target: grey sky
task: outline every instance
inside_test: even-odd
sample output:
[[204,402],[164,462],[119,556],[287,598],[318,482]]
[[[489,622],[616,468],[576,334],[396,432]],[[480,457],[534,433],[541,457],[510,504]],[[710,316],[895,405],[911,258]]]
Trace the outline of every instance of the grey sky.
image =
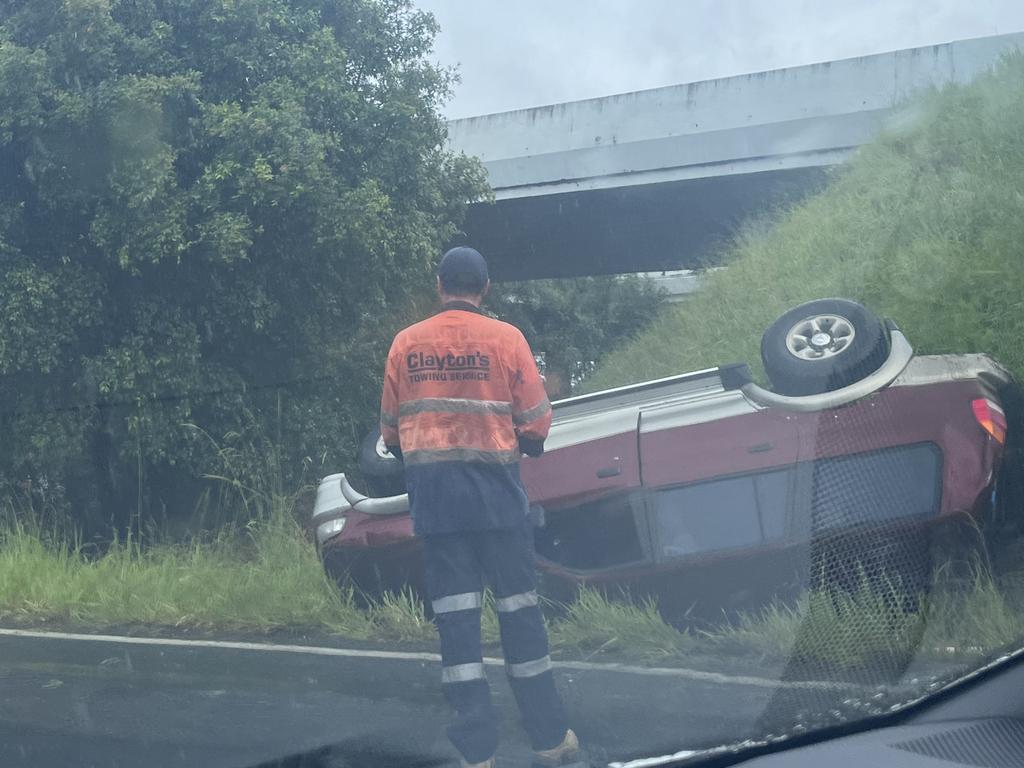
[[666,85],[842,58],[948,41],[1024,30],[1023,0],[415,0],[417,5],[434,13],[442,27],[435,49],[435,58],[445,65],[458,65],[462,80],[444,113],[453,118],[612,94]]

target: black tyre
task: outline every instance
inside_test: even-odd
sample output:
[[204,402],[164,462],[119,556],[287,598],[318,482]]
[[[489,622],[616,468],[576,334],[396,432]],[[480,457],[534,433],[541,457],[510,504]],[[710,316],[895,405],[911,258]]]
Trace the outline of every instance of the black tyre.
[[881,320],[859,303],[845,299],[822,299],[803,304],[783,314],[767,330],[762,337],[761,352],[765,370],[776,392],[790,396],[813,395],[835,390],[856,382],[877,370],[885,361],[889,353],[889,335]]
[[398,495],[406,492],[403,464],[385,449],[378,429],[373,429],[365,436],[360,445],[358,457],[358,466],[367,483],[369,496],[387,496]]

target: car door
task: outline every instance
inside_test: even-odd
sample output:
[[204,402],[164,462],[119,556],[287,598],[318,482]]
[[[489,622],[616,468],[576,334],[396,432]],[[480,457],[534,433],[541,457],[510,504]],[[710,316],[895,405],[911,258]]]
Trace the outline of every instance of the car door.
[[644,507],[640,500],[640,475],[637,430],[641,406],[628,400],[603,407],[581,407],[558,411],[542,457],[522,460],[521,474],[534,510],[536,549],[548,596],[571,599],[580,584],[597,582],[627,585],[634,571],[650,563],[651,555]]
[[553,508],[622,492],[640,486],[640,475],[637,430],[640,410],[638,406],[625,405],[599,412],[558,413],[545,446],[545,453],[537,459],[522,459],[521,475],[531,503]]
[[757,409],[737,391],[726,391],[713,398],[694,402],[679,402],[645,408],[640,416],[639,439],[642,485],[654,489],[704,481],[714,478],[760,471],[769,468],[795,464],[799,452],[798,414],[774,409]]
[[[756,409],[737,392],[725,392],[709,401],[670,404],[643,410],[639,431],[642,485],[647,499],[649,528],[655,567],[649,589],[678,602],[710,604],[714,608],[750,591],[756,582],[779,584],[782,580],[765,568],[789,568],[780,555],[794,539],[796,526],[793,503],[800,446],[797,414],[770,409]],[[736,558],[744,559],[744,567],[737,567]],[[753,567],[754,560],[765,567]]]
[[[889,388],[847,406],[806,414],[800,423],[801,453],[803,457],[797,503],[814,535],[850,528],[865,529],[931,518],[939,514],[944,458],[940,449],[953,417],[948,411],[949,402],[931,402],[927,394],[904,388]],[[962,411],[968,414],[968,400],[965,396]]]

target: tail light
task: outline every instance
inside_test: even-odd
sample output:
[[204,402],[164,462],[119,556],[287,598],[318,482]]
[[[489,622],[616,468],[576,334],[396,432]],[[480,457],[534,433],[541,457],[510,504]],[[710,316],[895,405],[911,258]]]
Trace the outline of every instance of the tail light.
[[976,419],[983,429],[1000,444],[1006,444],[1007,423],[1004,411],[992,401],[984,398],[972,400],[972,408]]

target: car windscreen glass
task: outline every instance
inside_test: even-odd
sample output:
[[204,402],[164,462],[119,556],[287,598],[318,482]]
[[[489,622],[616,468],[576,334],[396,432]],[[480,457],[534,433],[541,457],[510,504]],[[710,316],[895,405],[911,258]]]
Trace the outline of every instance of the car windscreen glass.
[[1014,0],[813,3],[800,0],[477,2],[450,0],[6,0],[0,3],[0,632],[0,765],[256,764],[334,741],[444,765],[575,764],[577,738],[596,766],[873,722],[1024,646],[1024,3]]

